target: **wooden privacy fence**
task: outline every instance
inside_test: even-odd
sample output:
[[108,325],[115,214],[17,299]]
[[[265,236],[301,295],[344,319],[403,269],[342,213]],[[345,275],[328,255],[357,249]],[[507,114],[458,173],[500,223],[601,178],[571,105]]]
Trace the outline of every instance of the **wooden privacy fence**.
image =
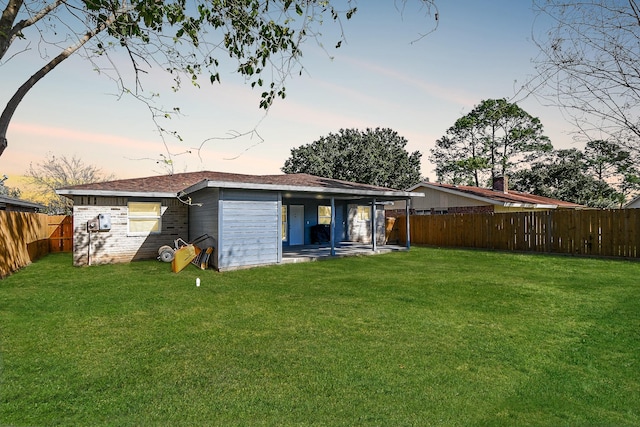
[[[0,211],[0,278],[5,276],[27,265],[38,258],[52,251],[70,251],[72,246],[72,217],[58,216],[49,217],[45,214],[5,211]],[[64,231],[59,230],[62,226]]]
[[[504,213],[432,215],[410,215],[411,243],[440,246],[479,248],[502,250],[619,257],[640,258],[640,209],[600,210],[568,210]],[[406,241],[406,221],[403,216],[395,221],[401,241]]]
[[57,215],[48,216],[48,224],[49,252],[71,252],[73,247],[73,216]]

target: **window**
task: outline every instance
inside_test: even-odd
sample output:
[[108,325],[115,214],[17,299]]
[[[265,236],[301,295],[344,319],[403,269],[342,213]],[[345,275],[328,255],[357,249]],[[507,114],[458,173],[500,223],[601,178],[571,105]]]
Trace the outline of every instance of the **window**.
[[369,206],[358,206],[357,209],[356,219],[359,221],[370,221],[371,217],[371,207]]
[[161,202],[128,202],[128,234],[133,235],[142,235],[160,233],[161,231]]
[[318,224],[331,224],[331,206],[318,206]]
[[282,225],[282,241],[287,241],[288,239],[288,212],[287,205],[282,205],[282,215],[281,219]]

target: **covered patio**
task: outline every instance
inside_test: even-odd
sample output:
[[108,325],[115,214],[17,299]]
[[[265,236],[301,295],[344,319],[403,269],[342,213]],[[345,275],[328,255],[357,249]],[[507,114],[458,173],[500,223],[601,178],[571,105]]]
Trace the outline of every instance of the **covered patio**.
[[[188,242],[206,234],[212,238],[215,249],[212,265],[220,271],[263,265],[307,261],[332,256],[375,254],[404,248],[387,245],[385,207],[390,202],[405,201],[407,219],[411,198],[422,194],[407,191],[304,174],[262,175],[248,175],[209,171],[136,178],[73,186],[58,190],[58,194],[74,198],[74,265],[85,265],[89,259],[86,255],[94,240],[91,263],[110,263],[157,257],[158,248],[180,237],[188,236]],[[105,222],[93,235],[87,224],[94,222],[105,217]],[[98,236],[101,240],[99,247],[94,243]],[[405,248],[410,248],[410,241],[405,241]]]
[[333,248],[333,254],[331,244],[295,246],[283,247],[282,259],[282,263],[294,263],[314,261],[336,257],[359,256],[373,255],[401,251],[406,251],[410,249],[405,245],[389,244],[381,245],[377,245],[373,249],[371,244],[366,244],[355,242],[341,242]]

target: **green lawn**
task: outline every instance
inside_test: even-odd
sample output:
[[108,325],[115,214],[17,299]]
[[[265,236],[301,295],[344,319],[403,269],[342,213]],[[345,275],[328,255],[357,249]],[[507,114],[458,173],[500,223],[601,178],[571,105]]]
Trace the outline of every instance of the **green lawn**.
[[[260,268],[225,273],[203,272],[190,266],[179,274],[171,274],[169,265],[155,261],[74,269],[69,255],[50,255],[0,282],[0,425],[23,426],[165,426],[306,426],[544,425],[607,426],[640,425],[640,263],[635,262],[413,247],[410,252]],[[195,287],[195,277],[201,277],[202,287]]]

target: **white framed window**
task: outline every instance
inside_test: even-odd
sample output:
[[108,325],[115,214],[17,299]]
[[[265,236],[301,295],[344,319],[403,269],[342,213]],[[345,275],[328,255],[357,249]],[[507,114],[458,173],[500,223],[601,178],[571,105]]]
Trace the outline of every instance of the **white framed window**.
[[331,206],[318,206],[318,224],[331,224]]
[[286,205],[282,205],[282,214],[281,218],[282,226],[282,241],[287,241],[288,239],[288,206]]
[[138,235],[157,234],[161,232],[161,202],[128,202],[128,235]]
[[356,220],[361,221],[370,221],[371,217],[371,207],[369,206],[357,206]]

